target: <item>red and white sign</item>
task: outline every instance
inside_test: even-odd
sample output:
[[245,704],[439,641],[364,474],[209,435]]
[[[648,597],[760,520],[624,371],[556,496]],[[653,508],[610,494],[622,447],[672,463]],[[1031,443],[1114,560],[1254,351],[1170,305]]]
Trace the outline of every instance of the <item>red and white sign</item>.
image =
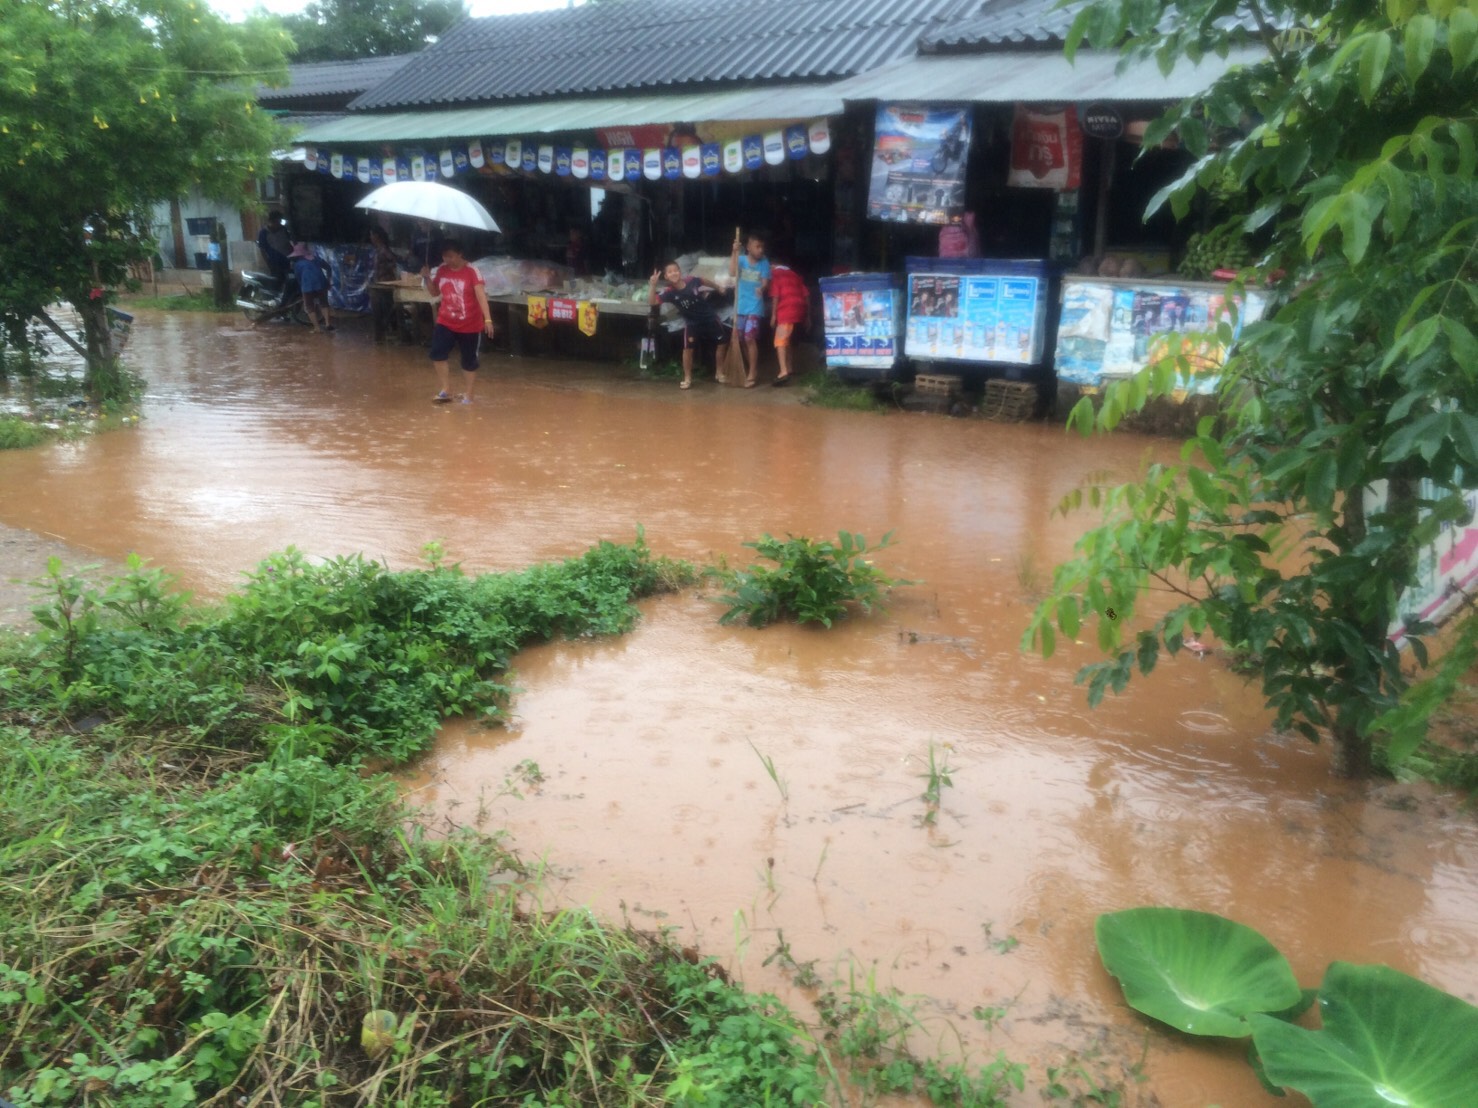
[[1052,189],[1060,191],[1080,188],[1082,161],[1082,133],[1077,122],[1075,109],[1071,106],[1052,112],[1037,111],[1018,103],[1013,124],[1010,169],[1007,182],[1008,186]]

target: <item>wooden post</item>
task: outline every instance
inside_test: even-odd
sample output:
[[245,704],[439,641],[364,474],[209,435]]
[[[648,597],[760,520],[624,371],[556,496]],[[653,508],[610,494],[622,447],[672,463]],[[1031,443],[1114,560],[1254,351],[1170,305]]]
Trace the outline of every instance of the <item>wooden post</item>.
[[217,218],[214,222],[211,238],[211,266],[214,301],[217,307],[222,309],[229,308],[232,302],[230,271],[227,263],[226,234],[223,222]]

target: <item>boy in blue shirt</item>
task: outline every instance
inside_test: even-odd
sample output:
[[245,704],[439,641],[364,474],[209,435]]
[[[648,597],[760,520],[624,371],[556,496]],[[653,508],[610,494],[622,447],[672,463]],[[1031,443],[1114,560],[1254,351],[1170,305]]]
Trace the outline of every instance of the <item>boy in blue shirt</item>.
[[[307,243],[297,243],[289,256],[302,298],[305,311],[315,331],[331,332],[335,330],[330,318],[327,297],[328,282],[322,262],[314,256],[312,249]],[[321,329],[319,325],[320,313],[322,321]]]
[[740,254],[740,239],[737,233],[732,249],[730,263],[730,276],[736,283],[735,324],[735,337],[739,340],[746,371],[745,388],[754,387],[757,379],[758,359],[758,339],[761,320],[765,312],[765,301],[771,274],[771,264],[765,257],[765,241],[759,234],[751,233],[746,240],[744,254]]

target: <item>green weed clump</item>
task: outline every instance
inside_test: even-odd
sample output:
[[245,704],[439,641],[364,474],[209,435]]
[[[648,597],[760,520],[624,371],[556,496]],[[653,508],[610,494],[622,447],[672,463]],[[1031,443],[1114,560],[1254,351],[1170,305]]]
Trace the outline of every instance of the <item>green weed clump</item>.
[[47,440],[48,436],[46,430],[35,423],[17,416],[0,416],[0,450],[31,448]]
[[1002,1058],[977,1072],[913,1057],[904,1040],[917,1025],[897,997],[868,989],[831,994],[814,1033],[772,997],[747,994],[707,960],[662,936],[605,924],[585,910],[544,911],[537,882],[496,837],[462,832],[440,841],[425,834],[389,779],[365,766],[401,763],[423,748],[439,720],[452,712],[501,710],[509,692],[498,680],[516,648],[547,637],[620,633],[635,622],[633,599],[692,580],[692,567],[651,556],[640,536],[630,545],[601,544],[576,559],[510,574],[468,577],[433,553],[431,569],[398,574],[356,557],[313,562],[294,550],[267,559],[225,605],[201,608],[135,557],[116,579],[90,583],[49,566],[34,633],[0,638],[0,1027],[0,1095],[22,1108],[84,1104],[138,1108],[208,1103],[441,1108],[475,1104],[810,1105],[848,1102],[850,1089],[924,1092],[941,1104],[998,1105],[1023,1072]]
[[867,558],[892,544],[892,531],[871,548],[861,535],[842,531],[836,543],[793,536],[781,541],[766,533],[759,541],[743,544],[774,564],[774,568],[755,563],[743,570],[718,572],[728,590],[718,599],[729,606],[719,621],[728,624],[741,619],[751,627],[763,627],[784,618],[829,627],[855,606],[867,613],[881,606],[886,592],[894,587],[913,583],[884,575]]

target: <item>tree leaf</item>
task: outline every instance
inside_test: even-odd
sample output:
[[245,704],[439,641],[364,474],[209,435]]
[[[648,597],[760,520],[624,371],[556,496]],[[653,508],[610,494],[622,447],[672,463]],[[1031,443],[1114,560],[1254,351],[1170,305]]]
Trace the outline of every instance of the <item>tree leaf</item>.
[[1448,47],[1452,60],[1452,66],[1455,73],[1467,67],[1478,54],[1474,47],[1478,45],[1478,14],[1469,8],[1458,8],[1452,12],[1448,18]]
[[1330,964],[1318,994],[1322,1028],[1315,1032],[1256,1013],[1249,1017],[1256,1046],[1270,1080],[1304,1093],[1316,1108],[1350,1108],[1369,1105],[1456,1105],[1470,1103],[1478,1070],[1478,1008],[1385,965]]
[[1367,104],[1371,103],[1378,92],[1385,76],[1392,48],[1391,38],[1384,32],[1371,33],[1360,57],[1358,79],[1360,95]]
[[1241,1038],[1253,1033],[1246,1018],[1253,1013],[1282,1011],[1298,1003],[1303,994],[1287,961],[1268,940],[1251,928],[1213,913],[1147,906],[1099,916],[1094,928],[1103,966],[1120,981],[1130,1007],[1188,1034]]
[[1403,29],[1403,45],[1406,79],[1413,84],[1424,74],[1430,62],[1437,31],[1437,21],[1425,13],[1413,16]]

